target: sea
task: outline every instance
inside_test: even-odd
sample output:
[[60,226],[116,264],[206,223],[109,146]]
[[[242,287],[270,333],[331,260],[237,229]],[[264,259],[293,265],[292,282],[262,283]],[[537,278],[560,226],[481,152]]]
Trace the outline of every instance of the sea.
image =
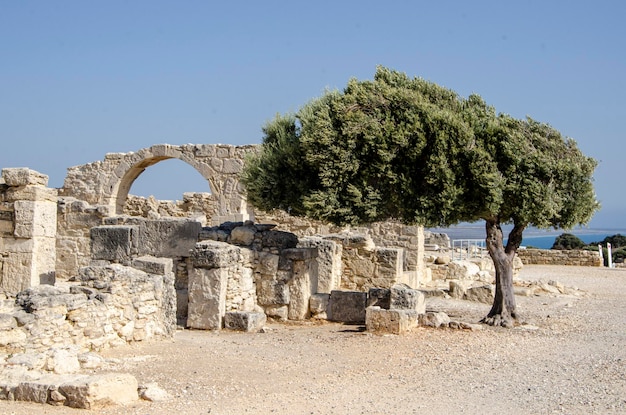
[[[522,246],[544,249],[550,249],[553,245],[556,237],[564,233],[574,234],[584,242],[588,244],[601,241],[608,236],[612,236],[617,234],[626,235],[626,229],[604,229],[576,228],[569,230],[544,230],[533,228],[529,228],[524,231],[523,236]],[[451,240],[468,239],[473,239],[484,240],[486,236],[484,224],[476,224],[460,225],[447,228],[429,228],[425,230],[437,233],[445,233],[449,236]],[[502,226],[506,244],[506,238],[512,226]]]

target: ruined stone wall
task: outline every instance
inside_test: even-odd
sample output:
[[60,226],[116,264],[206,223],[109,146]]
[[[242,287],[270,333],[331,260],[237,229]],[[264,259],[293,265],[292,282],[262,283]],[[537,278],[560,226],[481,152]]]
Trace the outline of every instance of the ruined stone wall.
[[175,298],[172,265],[172,260],[148,257],[134,259],[132,266],[114,264],[82,267],[76,282],[59,286],[43,286],[33,287],[19,293],[15,302],[5,302],[0,312],[3,318],[0,334],[0,352],[11,353],[26,351],[44,351],[51,347],[58,347],[70,344],[75,345],[84,350],[97,350],[130,342],[161,338],[171,338],[175,330]]
[[47,187],[48,177],[40,173],[24,168],[4,168],[2,172],[2,183],[0,183],[0,293],[12,296],[23,290],[36,285],[54,283],[56,258],[55,241],[57,227],[56,214],[57,191]]
[[593,266],[595,267],[603,265],[599,252],[580,250],[552,250],[530,249],[519,249],[517,253],[524,264],[559,265]]

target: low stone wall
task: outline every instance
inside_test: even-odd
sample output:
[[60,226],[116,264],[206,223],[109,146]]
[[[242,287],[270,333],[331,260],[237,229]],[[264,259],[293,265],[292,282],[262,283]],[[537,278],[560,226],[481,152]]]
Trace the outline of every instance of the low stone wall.
[[524,264],[556,265],[589,266],[597,267],[603,265],[599,252],[583,250],[552,250],[530,249],[519,249],[517,254]]
[[96,350],[130,342],[158,338],[172,338],[176,326],[174,280],[171,259],[144,257],[135,259],[131,268],[117,264],[83,267],[76,283],[60,286],[39,285],[20,292],[15,300],[5,300],[0,311],[0,352],[8,354],[25,351],[44,351],[50,348],[73,344],[84,350]]

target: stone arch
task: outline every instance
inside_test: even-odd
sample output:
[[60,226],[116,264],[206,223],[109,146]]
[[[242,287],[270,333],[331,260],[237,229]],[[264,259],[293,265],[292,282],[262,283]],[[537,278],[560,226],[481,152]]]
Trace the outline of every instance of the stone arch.
[[216,210],[211,222],[238,221],[251,219],[252,210],[248,208],[243,188],[239,180],[239,174],[242,170],[245,154],[255,150],[255,146],[236,146],[217,144],[196,145],[188,144],[179,146],[166,144],[158,144],[135,152],[125,153],[108,153],[102,161],[70,168],[60,193],[63,196],[71,196],[95,205],[105,205],[110,215],[122,214],[126,199],[133,183],[147,168],[161,161],[176,158],[188,164],[198,171],[207,182],[211,193],[216,201]]

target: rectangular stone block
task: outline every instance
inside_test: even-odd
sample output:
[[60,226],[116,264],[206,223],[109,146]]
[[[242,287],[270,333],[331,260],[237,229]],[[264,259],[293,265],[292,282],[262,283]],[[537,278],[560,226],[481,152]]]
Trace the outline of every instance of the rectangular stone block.
[[220,330],[222,327],[222,321],[226,308],[226,299],[228,276],[228,270],[225,268],[215,268],[211,269],[197,268],[193,268],[189,275],[189,283],[188,292],[189,298],[187,323],[190,328],[210,330]]
[[62,395],[66,397],[65,405],[75,408],[92,409],[109,405],[122,404],[128,404],[138,400],[138,382],[132,375],[120,373],[110,373],[97,375],[78,377],[77,379],[66,382],[60,385],[58,390]]
[[204,241],[196,244],[190,255],[193,266],[199,268],[205,268],[209,269],[214,268],[227,267],[239,261],[239,248],[223,242],[208,241]]
[[2,177],[8,186],[21,186],[32,185],[47,186],[48,182],[48,176],[33,170],[26,168],[2,168]]
[[285,305],[290,303],[290,294],[288,286],[284,281],[271,280],[262,280],[257,285],[257,300],[260,305],[268,306],[275,305]]
[[365,324],[367,299],[367,293],[363,292],[333,290],[330,294],[328,320],[352,324]]
[[366,316],[366,327],[368,331],[381,333],[402,334],[408,332],[419,325],[419,314],[413,310],[386,310],[376,306],[367,307]]
[[190,252],[196,245],[201,228],[200,222],[188,220],[174,219],[165,219],[161,220],[146,220],[140,227],[140,234],[139,255],[150,255],[158,257],[177,257],[181,256],[186,257],[190,255]]
[[130,260],[132,255],[137,255],[139,238],[138,239],[139,229],[135,226],[114,225],[112,226],[101,226],[95,227],[90,230],[91,242],[91,251],[92,259],[99,260],[107,260],[117,262],[125,262]]
[[150,256],[141,256],[143,257],[135,258],[132,262],[133,268],[139,269],[147,273],[161,275],[166,275],[172,273],[173,267],[173,263],[172,259],[166,258],[158,258]]
[[308,237],[299,239],[298,247],[308,247],[317,249],[317,255],[316,259],[318,270],[318,283],[317,292],[330,294],[332,290],[340,289],[342,262],[342,256],[343,246],[333,241],[317,237]]
[[248,332],[256,332],[263,328],[266,322],[266,316],[264,313],[256,312],[243,312],[240,311],[236,312],[229,312],[224,315],[224,324],[226,329]]
[[317,293],[312,295],[309,301],[309,308],[312,314],[317,314],[326,313],[327,311],[330,298],[330,294],[322,293]]
[[425,299],[424,295],[421,291],[413,289],[403,284],[397,284],[391,287],[390,309],[401,310],[414,310],[420,313],[425,313]]

